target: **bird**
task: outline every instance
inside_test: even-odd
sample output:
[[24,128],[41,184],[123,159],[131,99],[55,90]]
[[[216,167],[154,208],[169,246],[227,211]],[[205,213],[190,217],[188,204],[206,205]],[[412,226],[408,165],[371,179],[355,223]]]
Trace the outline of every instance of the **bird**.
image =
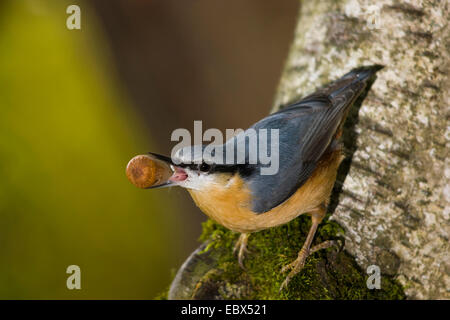
[[[132,158],[127,167],[127,174],[130,181],[142,188],[156,188],[174,186],[179,186],[187,189],[195,203],[207,216],[230,230],[240,233],[234,250],[237,255],[238,264],[245,270],[244,263],[249,235],[262,230],[283,225],[303,214],[308,214],[312,221],[310,229],[296,259],[282,268],[281,272],[289,272],[280,287],[280,291],[287,287],[292,278],[302,270],[309,255],[317,250],[329,247],[332,242],[327,242],[311,247],[316,231],[326,214],[330,196],[336,180],[338,168],[345,157],[341,138],[346,118],[351,107],[382,67],[380,64],[355,68],[338,79],[318,89],[313,93],[260,120],[246,130],[228,140],[208,156],[204,152],[207,146],[185,146],[169,157],[153,153]],[[249,155],[250,148],[256,144],[248,143],[242,151],[237,150],[239,138],[245,137],[248,132],[262,132],[261,130],[278,130],[277,141],[268,141],[268,147],[276,146],[275,152],[278,157],[278,168],[274,174],[262,174],[263,167],[267,169],[268,164],[260,160],[252,160]],[[160,174],[155,181],[155,171],[157,167],[169,170],[170,174]],[[233,161],[223,161],[227,156]],[[221,149],[221,154],[214,152]],[[236,161],[240,154],[242,159]],[[255,143],[260,146],[259,140]]]

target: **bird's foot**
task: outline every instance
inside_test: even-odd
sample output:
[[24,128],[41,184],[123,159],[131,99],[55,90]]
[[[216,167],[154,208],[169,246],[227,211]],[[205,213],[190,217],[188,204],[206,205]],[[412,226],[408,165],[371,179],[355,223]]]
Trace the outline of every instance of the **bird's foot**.
[[279,291],[281,292],[285,287],[286,289],[288,284],[294,276],[302,270],[305,264],[306,259],[309,255],[309,250],[305,248],[302,248],[298,255],[297,259],[296,259],[292,262],[284,266],[281,270],[282,274],[290,270],[289,274],[287,276],[281,285]]
[[281,270],[282,273],[284,273],[290,270],[290,271],[286,278],[281,285],[279,291],[281,292],[285,288],[287,288],[288,284],[294,276],[300,272],[303,268],[305,264],[307,257],[313,253],[319,250],[328,248],[332,246],[336,245],[336,242],[332,240],[327,240],[317,245],[310,249],[302,248],[299,253],[297,259],[290,263],[284,266]]
[[245,256],[246,253],[249,253],[249,250],[247,249],[247,245],[249,234],[243,233],[241,233],[241,234],[236,242],[233,252],[234,255],[237,252],[239,266],[244,270],[246,270],[243,263]]
[[310,255],[315,252],[320,250],[329,248],[333,246],[338,246],[341,248],[338,250],[342,249],[343,245],[343,241],[341,240],[327,240],[317,245],[310,249]]

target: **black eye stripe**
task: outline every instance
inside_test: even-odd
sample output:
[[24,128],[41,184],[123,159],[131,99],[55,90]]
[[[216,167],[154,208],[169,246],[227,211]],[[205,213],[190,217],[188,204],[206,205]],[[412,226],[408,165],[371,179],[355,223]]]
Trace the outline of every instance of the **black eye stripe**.
[[202,171],[203,172],[209,172],[211,170],[212,166],[206,163],[202,163],[198,165],[198,170]]
[[[180,164],[177,166],[184,168],[188,168],[194,171],[200,171],[212,173],[217,172],[230,173],[234,174],[234,173],[238,172],[243,176],[249,175],[254,170],[253,166],[243,165],[242,164],[238,165],[223,165],[213,164],[211,165],[206,163],[196,164],[191,164],[193,163],[188,164],[184,163],[185,164]],[[205,164],[208,166],[208,170],[204,171],[199,167]],[[202,168],[205,169],[206,167]]]

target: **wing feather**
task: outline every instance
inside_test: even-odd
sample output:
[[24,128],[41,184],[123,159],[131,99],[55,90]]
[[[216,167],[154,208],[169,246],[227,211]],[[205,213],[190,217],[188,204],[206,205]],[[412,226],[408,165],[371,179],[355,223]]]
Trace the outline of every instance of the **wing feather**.
[[253,166],[244,177],[252,193],[252,210],[256,213],[261,213],[269,211],[289,198],[298,188],[302,186],[311,175],[320,159],[332,141],[337,129],[344,121],[349,108],[363,91],[367,81],[380,67],[373,66],[371,67],[364,67],[353,70],[338,80],[322,88],[301,100],[263,119],[250,128],[257,130],[262,129],[279,129],[279,172],[273,175],[261,175],[259,169],[262,165]]

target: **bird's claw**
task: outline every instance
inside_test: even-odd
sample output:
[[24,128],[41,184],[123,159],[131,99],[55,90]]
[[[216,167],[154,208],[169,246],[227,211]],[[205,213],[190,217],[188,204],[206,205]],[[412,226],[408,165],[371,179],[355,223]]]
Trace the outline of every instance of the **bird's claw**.
[[233,250],[233,254],[239,253],[239,252],[243,251],[245,253],[250,253],[251,251],[247,249],[246,243],[244,244],[239,240],[238,240],[235,245]]
[[292,278],[288,275],[281,285],[279,291],[280,292],[284,289],[286,288],[287,290],[288,283],[289,283],[291,279]]
[[311,248],[309,254],[311,254],[315,252],[320,250],[329,248],[334,246],[338,246],[339,247],[339,251],[341,251],[343,246],[343,241],[339,239],[337,240],[327,240]]
[[238,252],[237,257],[238,255],[238,263],[241,268],[245,271],[246,271],[246,269],[243,262],[245,257],[245,254],[250,252],[247,248],[248,234],[241,234],[235,245],[234,249],[233,250],[233,254],[237,254],[235,253]]
[[286,265],[281,269],[281,272],[284,273],[290,270],[289,274],[287,276],[281,285],[279,291],[280,293],[285,287],[286,289],[288,285],[292,278],[302,270],[305,264],[307,258],[309,254],[309,250],[307,250],[303,248],[299,253],[297,259]]
[[240,250],[238,254],[238,263],[241,268],[245,271],[246,271],[246,269],[243,263],[245,257],[245,253],[244,255],[243,250]]
[[329,240],[315,246],[308,250],[306,248],[302,248],[298,255],[297,259],[286,265],[282,267],[281,272],[284,273],[291,270],[287,277],[283,282],[280,287],[280,292],[285,288],[287,288],[288,284],[292,278],[302,270],[305,264],[307,257],[313,253],[317,251],[331,247],[340,243],[332,240]]
[[294,268],[296,260],[294,260],[294,261],[282,267],[281,272],[281,273],[285,273],[290,270]]

